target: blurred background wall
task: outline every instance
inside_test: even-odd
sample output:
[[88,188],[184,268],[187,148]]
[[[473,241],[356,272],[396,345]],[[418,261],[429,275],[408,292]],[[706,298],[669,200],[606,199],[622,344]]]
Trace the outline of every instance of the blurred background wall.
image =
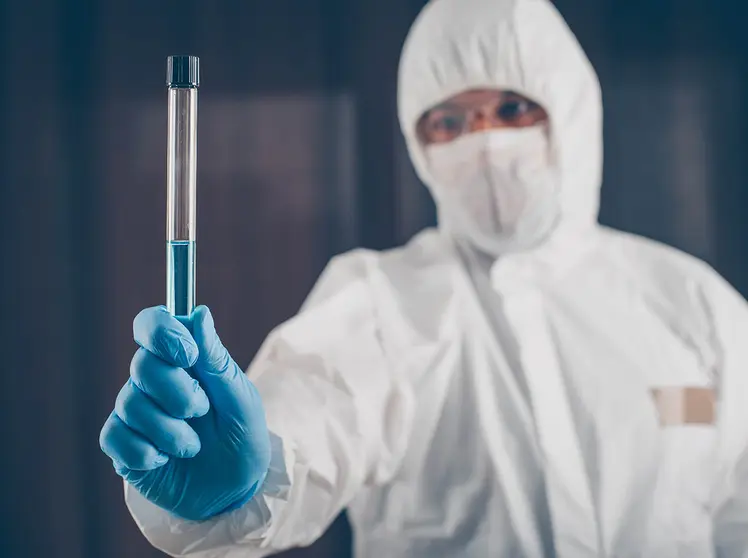
[[[270,328],[293,314],[330,256],[358,245],[382,249],[400,243],[434,220],[433,205],[411,170],[395,118],[395,76],[401,43],[423,0],[260,0],[199,2],[195,0],[4,0],[0,13],[0,512],[0,555],[4,558],[146,558],[160,556],[140,535],[123,504],[121,483],[98,446],[98,433],[127,374],[132,353],[131,320],[141,308],[164,302],[164,245],[166,120],[165,57],[171,53],[200,55],[203,80],[199,109],[199,302],[211,305],[224,341],[238,362],[247,365]],[[744,293],[748,293],[748,220],[742,218],[747,201],[748,47],[740,2],[707,0],[557,0],[601,76],[605,106],[606,165],[602,222],[667,242],[708,260]],[[346,558],[351,536],[342,518],[319,544],[288,556]]]

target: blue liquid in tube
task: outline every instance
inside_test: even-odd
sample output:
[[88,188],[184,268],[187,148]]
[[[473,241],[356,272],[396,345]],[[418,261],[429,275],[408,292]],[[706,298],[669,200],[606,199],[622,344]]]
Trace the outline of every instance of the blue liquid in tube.
[[167,307],[170,313],[175,316],[186,317],[190,315],[194,309],[195,303],[195,241],[167,241]]

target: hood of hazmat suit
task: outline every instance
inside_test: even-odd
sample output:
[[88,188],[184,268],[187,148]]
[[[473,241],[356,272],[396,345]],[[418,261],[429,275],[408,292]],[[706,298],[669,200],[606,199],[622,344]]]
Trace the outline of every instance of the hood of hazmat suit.
[[[470,2],[470,7],[452,2],[434,2],[422,13],[405,44],[399,72],[399,117],[410,155],[419,176],[430,189],[438,205],[440,225],[450,233],[493,255],[534,247],[560,230],[590,228],[597,219],[602,160],[602,110],[598,80],[589,62],[575,39],[556,11],[543,2],[482,0]],[[528,135],[529,130],[497,130],[468,135],[448,144],[425,148],[416,131],[417,121],[424,111],[454,95],[470,89],[498,89],[513,90],[539,103],[549,114],[548,144],[522,142],[521,136]],[[470,180],[452,182],[439,171],[439,158],[460,159],[460,153],[470,143],[480,145],[487,157],[495,159],[492,188],[471,188]],[[500,224],[491,224],[490,207],[502,212],[501,191],[515,188],[528,202],[511,231],[501,230]],[[512,149],[511,140],[527,145],[526,149]],[[497,144],[497,139],[506,138],[510,145]]]
[[[659,243],[596,225],[601,169],[601,97],[596,77],[573,35],[547,0],[434,0],[421,12],[405,44],[400,75],[399,116],[414,165],[438,201],[440,228],[423,232],[404,247],[384,252],[357,250],[333,258],[298,314],[272,332],[247,371],[262,396],[273,443],[272,465],[260,494],[242,508],[200,523],[185,522],[154,506],[126,484],[127,505],[147,539],[170,555],[203,558],[255,558],[314,542],[345,508],[355,532],[355,558],[555,558],[701,558],[748,556],[748,367],[748,308],[743,298],[705,263]],[[414,127],[422,111],[461,91],[478,88],[512,89],[539,102],[550,114],[545,143],[525,134],[475,133],[437,151],[423,148]],[[469,164],[452,175],[443,161],[464,162],[453,153],[475,153],[492,162],[491,181],[473,180]],[[508,217],[505,199],[521,198]],[[493,149],[510,145],[509,156],[495,155]],[[502,198],[502,186],[514,193]]]

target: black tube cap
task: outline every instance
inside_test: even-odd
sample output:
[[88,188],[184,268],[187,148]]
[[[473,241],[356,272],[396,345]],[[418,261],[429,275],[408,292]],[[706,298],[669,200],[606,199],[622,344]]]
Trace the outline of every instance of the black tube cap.
[[167,87],[184,88],[199,87],[199,58],[195,56],[179,55],[177,56],[169,56],[167,60]]

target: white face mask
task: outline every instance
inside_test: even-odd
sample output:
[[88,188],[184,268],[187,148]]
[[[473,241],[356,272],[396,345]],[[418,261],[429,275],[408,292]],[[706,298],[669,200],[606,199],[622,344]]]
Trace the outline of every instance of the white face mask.
[[480,249],[494,256],[509,251],[529,248],[543,239],[554,226],[558,215],[557,180],[551,160],[549,139],[544,125],[526,128],[494,130],[467,134],[450,143],[428,145],[425,150],[433,182],[430,187],[439,207],[440,221],[455,235],[464,237]]

